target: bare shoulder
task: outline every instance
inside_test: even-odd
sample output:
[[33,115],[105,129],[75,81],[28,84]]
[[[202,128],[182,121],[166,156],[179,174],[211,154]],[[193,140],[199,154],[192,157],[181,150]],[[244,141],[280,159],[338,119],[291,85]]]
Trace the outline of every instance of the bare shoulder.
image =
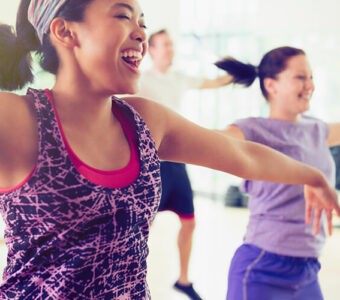
[[163,106],[153,101],[140,97],[126,97],[122,99],[137,110],[136,111],[142,115],[142,117],[150,117],[152,118],[154,113],[157,112],[162,113],[164,108]]
[[22,166],[31,163],[31,160],[35,155],[37,147],[37,131],[36,118],[33,107],[33,99],[30,97],[17,95],[13,93],[1,92],[0,97],[0,157],[1,167],[7,166],[7,171],[13,171],[18,165]]
[[0,92],[0,134],[6,134],[4,133],[15,134],[15,130],[29,130],[31,126],[35,120],[35,116],[33,106],[33,99],[29,96],[22,96],[12,93],[4,92]]
[[154,139],[155,139],[157,146],[160,143],[166,129],[166,126],[169,113],[169,110],[163,106],[153,101],[144,98],[138,97],[126,97],[122,99],[133,107],[141,116],[149,128]]
[[19,105],[23,102],[23,97],[25,96],[20,96],[16,94],[7,92],[0,92],[0,113],[5,115],[0,116],[2,117],[6,117],[6,113],[10,112],[14,107],[14,106]]
[[33,100],[30,96],[24,95],[19,95],[14,93],[6,92],[0,92],[0,113],[3,114],[13,113],[18,112],[22,112],[23,110],[27,110],[32,111],[33,104]]

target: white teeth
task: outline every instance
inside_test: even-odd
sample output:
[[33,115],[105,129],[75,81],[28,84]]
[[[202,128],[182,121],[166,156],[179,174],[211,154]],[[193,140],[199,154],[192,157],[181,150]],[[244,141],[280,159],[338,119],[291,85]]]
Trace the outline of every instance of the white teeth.
[[127,50],[122,52],[122,57],[138,59],[142,59],[142,55],[141,52],[133,50]]
[[300,96],[301,98],[310,99],[312,97],[312,93],[307,93],[305,94],[301,94]]
[[306,101],[309,101],[311,99],[311,95],[303,95],[301,96],[300,97],[300,98]]

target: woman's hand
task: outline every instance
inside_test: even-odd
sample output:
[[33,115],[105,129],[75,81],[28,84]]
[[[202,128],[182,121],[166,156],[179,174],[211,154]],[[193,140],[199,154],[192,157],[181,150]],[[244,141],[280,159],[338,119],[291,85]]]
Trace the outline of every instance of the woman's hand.
[[306,223],[310,224],[312,220],[313,210],[314,212],[313,227],[314,234],[318,234],[320,229],[320,219],[324,210],[327,218],[328,230],[330,236],[332,233],[332,217],[333,209],[340,217],[340,209],[336,190],[328,185],[326,181],[322,185],[318,186],[305,185],[304,188],[306,203]]

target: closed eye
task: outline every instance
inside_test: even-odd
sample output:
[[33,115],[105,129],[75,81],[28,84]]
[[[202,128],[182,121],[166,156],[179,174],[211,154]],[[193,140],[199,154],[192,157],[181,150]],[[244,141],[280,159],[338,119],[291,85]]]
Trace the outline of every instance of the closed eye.
[[130,20],[130,16],[126,15],[120,15],[116,16],[116,18],[123,19],[125,19]]

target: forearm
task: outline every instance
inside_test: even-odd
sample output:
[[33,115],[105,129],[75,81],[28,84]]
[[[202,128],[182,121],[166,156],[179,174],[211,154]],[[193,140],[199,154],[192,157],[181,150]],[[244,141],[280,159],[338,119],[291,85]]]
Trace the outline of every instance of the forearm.
[[[240,159],[239,164],[243,166],[242,169],[244,174],[240,174],[243,178],[284,183],[289,184],[307,184],[313,186],[322,186],[326,185],[326,180],[320,171],[313,167],[297,161],[270,148],[256,143],[248,142],[243,142],[240,151],[244,152],[240,154]],[[243,156],[249,157],[247,165],[244,164]]]
[[205,79],[200,87],[200,89],[212,89],[217,88],[228,85],[229,84],[233,82],[233,77],[230,75],[226,75],[224,76],[218,77],[214,79]]
[[[314,232],[318,233],[320,221],[322,210],[326,211],[328,225],[331,232],[332,222],[332,210],[335,210],[340,217],[340,209],[337,199],[336,191],[329,185],[326,179],[319,170],[294,160],[268,147],[256,143],[248,142],[235,138],[229,137],[226,133],[205,129],[184,119],[178,115],[169,112],[162,116],[161,121],[167,125],[165,131],[161,132],[160,145],[158,151],[160,158],[165,160],[195,164],[226,172],[243,178],[257,180],[268,181],[289,184],[305,184],[306,212],[306,222],[310,223],[314,211]],[[159,124],[155,127],[159,128]]]
[[[232,138],[218,132],[193,126],[193,135],[187,136],[182,136],[177,134],[176,138],[171,139],[171,147],[167,147],[164,159],[194,164],[211,168],[232,174],[246,179],[259,180],[292,184],[308,184],[314,186],[325,185],[325,179],[321,172],[314,168],[292,159],[268,147],[255,143]],[[197,138],[195,137],[202,134],[203,138]]]

